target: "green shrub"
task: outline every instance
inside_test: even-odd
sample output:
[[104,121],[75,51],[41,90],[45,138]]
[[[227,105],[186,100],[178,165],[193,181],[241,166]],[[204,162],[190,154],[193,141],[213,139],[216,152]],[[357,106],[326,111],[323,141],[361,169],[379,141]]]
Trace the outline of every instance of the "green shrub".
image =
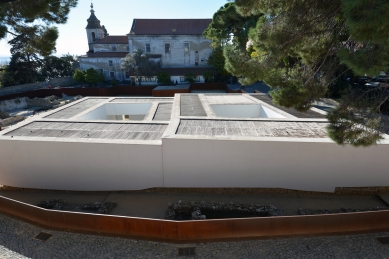
[[191,84],[195,82],[196,78],[196,75],[192,72],[190,72],[184,75],[184,77],[185,81],[191,83]]
[[171,79],[170,75],[166,72],[162,72],[162,71],[157,74],[158,83],[161,84],[171,84]]

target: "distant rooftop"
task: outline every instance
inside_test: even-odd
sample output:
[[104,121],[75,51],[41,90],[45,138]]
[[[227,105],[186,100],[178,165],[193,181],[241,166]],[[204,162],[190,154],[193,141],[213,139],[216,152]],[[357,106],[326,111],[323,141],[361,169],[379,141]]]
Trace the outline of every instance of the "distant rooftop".
[[113,35],[111,36],[106,36],[105,38],[95,41],[94,44],[128,44],[128,36],[124,35],[113,36]]

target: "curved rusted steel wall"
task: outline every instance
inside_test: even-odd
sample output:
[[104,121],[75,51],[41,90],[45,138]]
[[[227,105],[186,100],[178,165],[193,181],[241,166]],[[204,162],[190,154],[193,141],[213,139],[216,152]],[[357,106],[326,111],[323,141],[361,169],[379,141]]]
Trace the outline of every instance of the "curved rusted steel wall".
[[349,233],[361,231],[389,230],[389,210],[385,211],[364,212],[341,214],[336,214],[301,216],[293,216],[258,218],[229,219],[194,221],[175,221],[139,218],[119,216],[90,214],[82,213],[47,210],[0,196],[0,211],[50,228],[75,230],[113,235],[118,235],[146,239],[181,243],[229,239],[272,237],[303,235],[318,235],[336,233]]

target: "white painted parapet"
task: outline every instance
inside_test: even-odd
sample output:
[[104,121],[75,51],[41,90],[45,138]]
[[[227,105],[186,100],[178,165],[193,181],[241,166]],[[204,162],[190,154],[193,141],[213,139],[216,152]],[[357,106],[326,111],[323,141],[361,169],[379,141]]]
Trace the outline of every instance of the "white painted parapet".
[[164,187],[212,188],[282,188],[299,190],[333,192],[336,187],[356,187],[389,186],[389,163],[387,157],[389,144],[382,144],[367,148],[356,148],[349,146],[341,147],[327,139],[317,140],[296,141],[289,139],[280,139],[256,140],[250,139],[244,140],[208,139],[163,138]]
[[129,190],[135,190],[163,186],[162,155],[161,145],[143,144],[95,143],[75,141],[71,142],[28,140],[12,140],[0,139],[0,146],[0,184],[5,185],[24,188],[31,188],[61,190],[88,191]]

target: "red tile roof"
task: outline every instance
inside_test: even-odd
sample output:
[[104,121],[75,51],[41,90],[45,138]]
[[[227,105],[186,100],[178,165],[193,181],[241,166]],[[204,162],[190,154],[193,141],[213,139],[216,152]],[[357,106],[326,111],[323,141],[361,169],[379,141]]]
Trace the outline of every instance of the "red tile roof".
[[102,39],[96,41],[94,44],[128,44],[128,36],[123,36],[119,35],[121,36],[108,36]]
[[129,34],[144,35],[201,35],[208,26],[212,21],[212,19],[134,19],[131,30]]
[[87,53],[87,55],[81,56],[79,57],[82,58],[90,58],[107,57],[118,57],[123,58],[130,52],[96,52],[94,53]]

